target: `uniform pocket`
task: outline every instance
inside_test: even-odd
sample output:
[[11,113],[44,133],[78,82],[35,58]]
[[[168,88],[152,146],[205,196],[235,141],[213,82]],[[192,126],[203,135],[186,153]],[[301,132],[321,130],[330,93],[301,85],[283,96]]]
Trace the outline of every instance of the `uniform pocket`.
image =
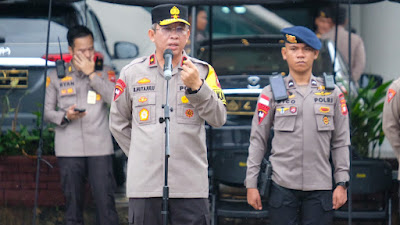
[[329,211],[333,210],[332,193],[331,191],[325,191],[321,192],[320,201],[321,199],[321,205],[324,211]]
[[156,120],[156,93],[154,92],[148,92],[146,93],[140,93],[133,95],[134,114],[133,116],[139,125],[155,124]]
[[76,100],[76,94],[71,94],[69,95],[61,95],[60,100],[60,108],[64,109],[65,110],[66,110],[71,106],[77,103]]
[[191,105],[189,101],[185,95],[184,92],[179,92],[177,95],[177,122],[183,124],[195,124],[197,125],[202,123],[203,121],[200,117],[197,111],[193,105]]
[[291,132],[294,131],[295,123],[296,123],[297,111],[297,107],[295,106],[277,106],[276,108],[274,124],[274,130],[281,131],[287,131]]
[[329,131],[334,130],[334,123],[333,119],[334,113],[334,105],[332,104],[315,104],[314,107],[315,116],[317,125],[318,131]]

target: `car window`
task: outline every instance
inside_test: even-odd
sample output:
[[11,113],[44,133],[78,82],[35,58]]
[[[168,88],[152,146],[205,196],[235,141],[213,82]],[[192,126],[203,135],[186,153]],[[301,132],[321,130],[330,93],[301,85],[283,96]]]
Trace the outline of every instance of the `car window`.
[[[213,9],[213,35],[216,37],[224,36],[241,35],[264,34],[275,34],[279,33],[279,28],[275,27],[268,21],[261,19],[257,15],[253,13],[244,6],[214,6]],[[263,6],[258,6],[261,8]]]
[[[6,43],[29,43],[46,42],[47,34],[46,36],[47,26],[48,8],[43,6],[24,4],[11,4],[4,5],[0,4],[0,37],[4,38]],[[79,16],[75,12],[74,8],[67,6],[54,6],[52,13],[51,34],[55,34],[50,37],[52,42],[57,40],[58,36],[62,39],[66,39],[67,30],[71,27],[79,24],[78,21]]]

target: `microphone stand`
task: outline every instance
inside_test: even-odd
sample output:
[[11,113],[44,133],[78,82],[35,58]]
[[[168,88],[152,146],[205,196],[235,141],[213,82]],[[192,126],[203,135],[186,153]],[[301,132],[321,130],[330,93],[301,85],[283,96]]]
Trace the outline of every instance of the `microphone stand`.
[[163,198],[163,204],[161,213],[163,218],[163,225],[168,225],[168,213],[169,215],[168,208],[169,193],[168,180],[168,160],[170,155],[169,136],[170,131],[169,127],[170,117],[170,111],[172,111],[172,107],[171,109],[168,102],[169,90],[169,81],[171,78],[171,76],[164,76],[165,80],[167,81],[166,90],[166,103],[161,106],[164,110],[164,118],[159,118],[159,122],[161,123],[165,122],[165,158],[164,173],[164,177]]

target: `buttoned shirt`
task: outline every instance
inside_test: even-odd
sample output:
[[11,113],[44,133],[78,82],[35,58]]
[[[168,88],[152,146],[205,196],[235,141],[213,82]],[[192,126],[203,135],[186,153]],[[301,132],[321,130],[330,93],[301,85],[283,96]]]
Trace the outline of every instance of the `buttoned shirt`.
[[[135,60],[123,68],[115,89],[115,96],[111,106],[110,121],[110,129],[122,149],[128,157],[127,178],[127,197],[134,198],[161,197],[164,183],[165,141],[165,124],[159,122],[159,118],[164,118],[164,110],[162,106],[166,100],[166,91],[167,83],[163,75],[163,68],[159,66],[154,54],[148,57],[143,57]],[[173,68],[172,77],[169,81],[169,96],[168,101],[173,110],[170,113],[170,153],[168,171],[169,197],[174,198],[208,198],[208,169],[205,126],[205,122],[212,126],[218,127],[224,125],[226,117],[225,99],[214,70],[210,65],[202,61],[189,57],[184,53],[180,64]],[[191,60],[198,70],[200,78],[205,81],[197,93],[189,93],[180,76],[184,60]]]
[[273,167],[272,180],[278,184],[286,188],[305,191],[318,190],[332,190],[332,169],[329,159],[331,154],[334,167],[333,175],[336,182],[349,180],[349,148],[350,143],[348,113],[344,96],[337,86],[332,90],[325,90],[322,78],[311,77],[305,92],[300,91],[290,74],[284,80],[289,96],[287,100],[275,101],[270,86],[265,87],[260,94],[255,113],[253,117],[247,166],[247,171],[245,183],[247,188],[256,188],[260,165],[267,149],[267,143],[271,128],[275,129],[272,141],[272,147],[269,159]]
[[[96,75],[91,79],[81,72],[76,70],[72,64],[68,63],[66,66],[66,76],[61,79],[57,77],[57,73],[54,69],[49,73],[46,84],[46,93],[44,119],[49,122],[56,124],[55,133],[55,152],[57,157],[80,157],[108,155],[113,154],[113,149],[111,135],[108,124],[108,104],[110,104],[112,99],[115,81],[115,75],[113,70],[108,67],[104,67],[103,71],[96,71]],[[86,109],[86,115],[80,119],[72,120],[68,123],[62,123],[64,117],[68,108],[74,104],[79,108]]]

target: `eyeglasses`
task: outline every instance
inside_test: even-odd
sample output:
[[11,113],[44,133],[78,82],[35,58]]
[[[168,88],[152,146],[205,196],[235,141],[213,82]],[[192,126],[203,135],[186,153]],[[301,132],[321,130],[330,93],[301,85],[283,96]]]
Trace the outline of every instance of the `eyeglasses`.
[[187,34],[188,29],[185,27],[178,27],[174,28],[166,26],[163,26],[154,30],[160,30],[163,35],[168,35],[168,36],[172,34],[173,31],[175,31],[178,36],[185,35]]

